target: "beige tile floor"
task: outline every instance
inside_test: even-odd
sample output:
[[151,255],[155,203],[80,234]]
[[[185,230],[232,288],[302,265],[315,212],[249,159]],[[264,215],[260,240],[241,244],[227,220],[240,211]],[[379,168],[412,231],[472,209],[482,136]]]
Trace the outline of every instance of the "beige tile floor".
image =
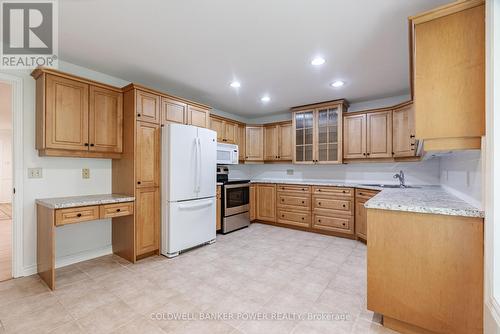
[[[159,256],[146,259],[133,265],[115,256],[107,256],[62,268],[57,271],[57,288],[53,293],[35,276],[12,280],[0,284],[0,333],[203,333],[395,333],[379,325],[380,319],[366,308],[366,246],[359,242],[259,224],[254,224],[248,228],[223,236],[218,236],[215,244],[199,248],[172,259]],[[282,315],[294,313],[300,314],[338,314],[347,316],[347,320],[306,320],[300,319],[276,320],[270,319],[250,320],[237,317]],[[209,315],[227,316],[216,320],[199,320]],[[167,320],[175,316],[188,316],[192,320]],[[164,319],[153,319],[153,315]]]

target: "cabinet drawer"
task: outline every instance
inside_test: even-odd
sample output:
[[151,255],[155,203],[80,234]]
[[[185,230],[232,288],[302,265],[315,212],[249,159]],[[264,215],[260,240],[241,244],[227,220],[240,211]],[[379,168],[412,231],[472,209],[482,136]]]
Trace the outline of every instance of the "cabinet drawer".
[[344,217],[340,216],[334,217],[324,216],[315,214],[312,224],[313,228],[344,233],[353,233],[354,229],[353,228],[354,222],[353,217],[347,217],[349,216]]
[[134,203],[132,202],[128,202],[124,203],[111,204],[101,205],[100,208],[100,218],[109,218],[116,217],[125,216],[133,214],[134,210]]
[[278,185],[277,187],[277,191],[280,192],[293,192],[309,194],[311,190],[311,187],[309,186],[293,185]]
[[60,209],[56,210],[55,215],[55,225],[58,226],[69,224],[82,222],[87,221],[95,220],[99,219],[99,206],[88,206],[84,207],[72,208],[64,209]]
[[378,191],[362,189],[356,189],[356,197],[366,198],[368,199],[374,196],[380,192]]
[[310,196],[300,196],[300,194],[290,193],[279,193],[278,191],[277,197],[278,203],[276,204],[280,207],[287,206],[291,206],[297,209],[301,209],[310,210],[311,206],[311,201]]
[[352,197],[354,194],[353,188],[337,187],[332,187],[314,186],[313,189],[313,194],[318,195],[322,195],[341,196]]
[[311,214],[307,212],[297,212],[278,209],[278,223],[286,224],[290,225],[306,227],[310,227],[311,218]]
[[331,198],[317,197],[313,197],[313,209],[322,209],[335,210],[340,212],[343,214],[352,214],[352,204],[353,204],[352,200],[347,199]]

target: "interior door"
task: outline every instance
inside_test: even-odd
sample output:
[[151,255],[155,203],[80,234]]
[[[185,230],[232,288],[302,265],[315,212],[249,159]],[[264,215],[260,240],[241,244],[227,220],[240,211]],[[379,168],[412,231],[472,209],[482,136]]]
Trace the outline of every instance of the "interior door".
[[89,119],[89,133],[90,151],[105,152],[111,152],[122,153],[122,148],[123,110],[122,101],[123,97],[122,93],[94,86],[90,86],[90,103],[89,108],[90,112]]
[[46,90],[46,147],[56,149],[83,150],[88,150],[89,143],[88,136],[89,109],[88,105],[89,99],[89,85],[76,81],[51,75],[47,75]]
[[216,193],[216,163],[217,149],[216,132],[212,130],[203,128],[198,128],[199,150],[200,161],[199,162],[199,177],[198,181],[199,185],[199,191],[196,197],[200,198],[213,197]]
[[[163,186],[168,188],[168,201],[178,201],[194,199],[197,197],[196,187],[197,185],[197,169],[199,166],[196,159],[198,147],[197,142],[197,128],[192,126],[177,124],[171,124],[165,127],[162,136],[162,158],[164,161],[162,173],[167,173],[166,182]],[[214,161],[214,178],[215,174],[216,163]],[[216,182],[213,183],[215,188]]]

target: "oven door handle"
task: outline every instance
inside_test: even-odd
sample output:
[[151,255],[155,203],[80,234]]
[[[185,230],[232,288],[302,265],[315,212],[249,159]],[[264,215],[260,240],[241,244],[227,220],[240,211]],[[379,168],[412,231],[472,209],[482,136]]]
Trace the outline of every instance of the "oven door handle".
[[250,187],[250,183],[242,183],[238,184],[232,184],[224,185],[224,188],[227,189],[239,188]]

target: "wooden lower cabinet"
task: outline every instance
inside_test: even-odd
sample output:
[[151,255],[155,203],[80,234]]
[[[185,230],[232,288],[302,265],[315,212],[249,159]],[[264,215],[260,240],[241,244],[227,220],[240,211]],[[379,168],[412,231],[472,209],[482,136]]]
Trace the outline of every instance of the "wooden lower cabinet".
[[311,188],[308,186],[278,185],[277,188],[277,222],[281,224],[308,228],[311,227],[311,193],[310,195]]
[[149,253],[159,251],[160,221],[160,195],[158,187],[154,187],[150,188],[136,188],[136,209],[135,213],[136,235],[136,255],[138,256]]
[[216,195],[216,230],[220,230],[221,228],[221,186],[217,186]]
[[276,222],[276,184],[256,184],[256,193],[256,219],[266,221]]
[[362,189],[356,189],[355,196],[355,233],[358,238],[367,241],[367,210],[364,206],[367,201],[378,193],[379,191],[368,190]]
[[354,235],[354,193],[352,188],[334,187],[313,187],[312,206],[313,215],[312,226],[314,229],[350,235]]
[[307,211],[284,209],[278,208],[277,222],[282,224],[298,226],[303,227],[311,227],[311,213]]
[[250,221],[252,221],[256,220],[256,214],[257,196],[257,192],[256,190],[257,186],[253,184],[250,185],[249,194],[250,198],[249,203],[249,216]]
[[335,232],[352,234],[354,230],[354,216],[333,215],[328,212],[320,213],[314,213],[313,226],[315,228]]

